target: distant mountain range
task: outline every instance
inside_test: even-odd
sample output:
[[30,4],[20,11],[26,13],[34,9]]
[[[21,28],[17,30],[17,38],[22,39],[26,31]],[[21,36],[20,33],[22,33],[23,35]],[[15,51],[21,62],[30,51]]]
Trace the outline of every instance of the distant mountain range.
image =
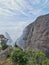
[[32,49],[32,50],[36,49],[37,51],[37,49],[43,51],[49,58],[49,14],[44,15],[40,16],[35,20],[35,21],[27,26],[24,30],[22,35],[18,40],[17,38],[16,45],[18,45],[20,48],[25,49]]
[[13,41],[11,37],[8,32],[5,32],[5,36],[8,40],[7,44],[9,45],[13,45]]

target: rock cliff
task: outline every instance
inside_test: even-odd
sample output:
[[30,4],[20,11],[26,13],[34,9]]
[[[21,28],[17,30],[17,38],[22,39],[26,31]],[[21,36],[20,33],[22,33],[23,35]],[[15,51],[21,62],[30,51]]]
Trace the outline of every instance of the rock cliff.
[[[20,39],[22,41],[23,40],[22,44],[20,44],[20,41],[18,43],[20,45],[20,47],[23,47],[24,49],[33,49],[34,50],[34,49],[38,49],[42,51],[49,57],[49,14],[43,15],[38,17],[33,23],[30,24],[25,28],[25,30],[24,30],[23,35],[20,37],[21,39]],[[24,43],[23,43],[24,42]],[[23,44],[23,45],[22,45]]]

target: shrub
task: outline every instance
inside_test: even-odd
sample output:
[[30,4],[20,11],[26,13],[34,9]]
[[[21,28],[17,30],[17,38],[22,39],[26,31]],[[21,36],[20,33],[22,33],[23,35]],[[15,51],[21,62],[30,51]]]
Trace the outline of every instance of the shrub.
[[2,45],[2,50],[5,50],[8,46],[9,45],[4,45],[3,47]]
[[42,52],[41,51],[37,51],[27,50],[23,51],[19,49],[19,50],[14,51],[12,55],[12,60],[13,62],[18,64],[19,65],[49,65],[49,59],[47,59],[46,55]]
[[19,50],[14,51],[12,55],[12,60],[13,62],[18,64],[19,65],[26,65],[27,61],[27,57],[25,53],[24,51],[23,53],[23,51],[19,49]]
[[7,43],[8,39],[7,38],[6,39],[4,35],[0,35],[1,41],[0,43],[2,47],[2,50],[6,49],[8,47]]
[[47,59],[43,61],[42,64],[43,65],[49,65],[49,59]]

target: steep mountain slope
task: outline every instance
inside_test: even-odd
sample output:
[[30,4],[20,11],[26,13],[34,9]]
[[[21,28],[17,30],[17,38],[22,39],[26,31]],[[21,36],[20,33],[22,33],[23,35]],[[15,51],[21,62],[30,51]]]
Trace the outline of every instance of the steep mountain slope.
[[[17,42],[19,45],[21,45],[20,47],[23,47],[24,49],[28,49],[29,48],[29,49],[38,49],[44,52],[47,56],[49,56],[49,14],[46,14],[46,15],[40,16],[34,22],[27,26],[24,31],[22,36],[20,37],[21,39],[20,39],[22,41],[23,39],[24,43],[20,44],[20,41],[18,42]],[[24,44],[22,45],[22,44]],[[24,46],[24,47],[23,46]]]
[[9,45],[13,45],[12,46],[14,45],[13,42],[13,41],[8,32],[5,32],[5,36],[8,40],[7,44]]
[[16,46],[17,44],[20,48],[25,49],[25,47],[26,43],[25,45],[28,35],[30,30],[32,26],[32,22],[29,26],[25,27],[25,28],[21,37],[16,40]]

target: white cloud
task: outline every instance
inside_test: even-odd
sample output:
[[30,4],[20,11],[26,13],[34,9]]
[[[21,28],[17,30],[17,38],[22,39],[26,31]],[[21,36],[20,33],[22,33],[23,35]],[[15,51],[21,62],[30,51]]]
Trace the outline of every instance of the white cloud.
[[33,0],[35,1],[29,0],[30,1],[32,5],[39,5],[37,4],[45,5],[46,3],[46,6],[49,0]]
[[[3,12],[4,10],[6,10],[5,12],[7,12],[8,11],[8,13],[12,13],[13,14],[14,12],[11,12],[9,10],[10,9],[14,11],[15,10],[21,12],[22,14],[26,16],[25,12],[24,13],[22,7],[20,6],[22,1],[21,0],[20,1],[18,0],[18,3],[17,2],[16,0],[3,0],[2,1],[0,0],[0,3],[5,6],[1,6],[1,9]],[[2,10],[4,8],[4,10]],[[23,1],[25,2],[24,0]],[[18,4],[18,3],[20,3]],[[16,1],[16,2],[15,2]],[[19,5],[20,4],[20,5]]]
[[[11,34],[11,36],[13,36],[14,40],[16,35],[16,38],[19,37],[22,34],[22,31],[27,24],[30,24],[28,22],[17,22],[17,19],[16,18],[20,19],[22,15],[22,20],[24,18],[25,21],[25,18],[23,17],[23,15],[28,19],[30,18],[31,21],[33,19],[32,16],[35,16],[35,17],[42,14],[43,11],[43,8],[45,8],[46,6],[49,5],[49,0],[35,0],[33,1],[33,0],[0,0],[0,14],[2,21],[0,21],[0,27],[1,28],[0,31],[2,34],[3,32],[8,31]],[[13,22],[8,22],[7,19],[11,21],[10,19],[12,19],[13,20]],[[6,19],[7,22],[5,22],[5,19]],[[2,19],[2,18],[5,18],[5,19]],[[14,16],[16,17],[14,18]],[[19,15],[19,18],[18,18]],[[16,19],[16,22],[15,19]],[[11,18],[9,19],[9,18]],[[16,16],[15,16],[16,15]],[[21,15],[21,16],[20,16]],[[15,22],[14,21],[15,21]],[[15,35],[14,35],[15,34]]]
[[[30,1],[26,0],[0,0],[0,6],[1,4],[0,9],[0,14],[5,15],[9,15],[9,16],[17,14],[18,15],[17,11],[28,17],[28,16],[32,14],[29,13],[29,11],[32,13],[31,11],[33,11],[34,14],[33,8],[34,9],[37,7],[37,8],[38,10],[35,11],[40,11],[39,10],[39,8],[38,7],[41,7],[42,5],[42,8],[40,8],[41,9],[47,5],[47,4],[49,1],[49,0],[33,0],[35,1],[29,0]],[[11,12],[14,11],[16,11],[16,14],[15,12]],[[32,5],[30,5],[31,2]],[[27,11],[28,9],[28,12],[25,12]],[[9,10],[11,9],[12,11]],[[37,12],[35,12],[35,13],[36,13]]]
[[7,32],[11,35],[12,39],[16,40],[17,38],[21,36],[22,32],[25,27],[26,26],[30,23],[26,22],[14,22],[16,23],[12,22],[7,22],[9,23],[5,22],[0,22],[0,26],[1,30],[0,28],[0,34],[3,33]]
[[30,11],[28,12],[36,16],[41,15],[42,11],[42,9],[33,9],[33,11]]

